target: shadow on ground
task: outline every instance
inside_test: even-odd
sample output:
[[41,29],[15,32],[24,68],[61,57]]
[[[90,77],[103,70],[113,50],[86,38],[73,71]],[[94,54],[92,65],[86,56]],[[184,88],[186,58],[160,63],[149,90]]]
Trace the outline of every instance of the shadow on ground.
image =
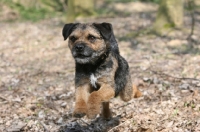
[[118,116],[113,118],[112,118],[109,120],[105,120],[100,117],[96,119],[93,121],[90,122],[92,123],[87,123],[81,119],[78,119],[74,121],[72,121],[69,123],[63,126],[58,130],[61,132],[89,132],[93,131],[98,132],[106,132],[110,129],[111,129],[116,126],[119,125],[120,121],[118,120],[122,117]]

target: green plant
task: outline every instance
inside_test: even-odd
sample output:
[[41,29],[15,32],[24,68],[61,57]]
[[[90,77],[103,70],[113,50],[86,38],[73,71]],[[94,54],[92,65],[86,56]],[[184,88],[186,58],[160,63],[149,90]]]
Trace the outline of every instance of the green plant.
[[25,6],[19,3],[16,3],[11,0],[0,0],[1,3],[5,4],[11,8],[12,9],[18,12],[21,20],[37,21],[45,18],[48,18],[55,15],[55,12],[49,10],[44,8],[39,7],[41,8],[39,8],[35,6],[28,7],[28,8]]
[[120,2],[124,3],[131,2],[139,1],[144,2],[149,2],[158,3],[162,0],[105,0],[106,3],[116,2]]
[[159,0],[141,0],[139,1],[148,2],[159,3],[161,1]]

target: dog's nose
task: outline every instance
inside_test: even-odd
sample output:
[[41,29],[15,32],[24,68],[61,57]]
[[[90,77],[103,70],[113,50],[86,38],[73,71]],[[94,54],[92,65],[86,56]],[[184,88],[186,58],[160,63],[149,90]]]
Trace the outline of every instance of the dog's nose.
[[75,48],[77,52],[79,52],[83,51],[84,47],[84,45],[80,44],[78,44],[78,46],[77,44]]

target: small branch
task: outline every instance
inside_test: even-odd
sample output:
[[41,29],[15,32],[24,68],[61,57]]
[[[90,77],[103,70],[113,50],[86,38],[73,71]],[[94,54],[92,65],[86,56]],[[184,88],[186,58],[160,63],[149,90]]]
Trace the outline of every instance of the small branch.
[[114,108],[114,109],[118,109],[129,105],[133,103],[134,102],[130,102],[128,103],[127,103],[124,105]]
[[39,122],[43,127],[45,132],[49,132],[49,131],[45,124],[42,122],[38,120]]
[[177,77],[175,77],[162,72],[158,72],[150,69],[150,71],[154,73],[155,74],[157,74],[163,76],[167,76],[175,79],[182,80],[193,80],[200,81],[199,79],[193,78]]
[[179,80],[191,80],[200,81],[200,79],[192,78],[179,77],[175,77],[171,75],[165,73],[161,71],[156,71],[152,70],[152,66],[153,67],[151,63],[149,61],[150,65],[146,70],[147,72],[149,70],[155,74],[162,76],[165,76],[173,78]]
[[12,102],[11,101],[4,97],[0,95],[0,97],[3,101],[4,100],[8,102]]
[[89,126],[91,124],[89,124],[82,119],[79,120],[81,121],[87,125]]
[[6,101],[9,101],[7,99],[0,95],[0,98]]
[[126,120],[126,121],[122,123],[117,126],[114,127],[107,132],[112,132],[119,127],[125,124],[132,119],[130,119]]

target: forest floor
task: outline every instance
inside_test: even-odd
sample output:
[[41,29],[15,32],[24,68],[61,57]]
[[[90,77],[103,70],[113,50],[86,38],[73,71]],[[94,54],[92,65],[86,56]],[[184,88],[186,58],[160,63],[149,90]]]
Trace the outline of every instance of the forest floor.
[[[88,120],[87,117],[80,119],[73,118],[71,114],[74,106],[74,61],[68,48],[67,41],[64,41],[61,32],[64,24],[57,18],[45,20],[36,23],[28,22],[15,22],[11,23],[1,22],[0,25],[0,104],[0,131],[4,132],[19,131],[35,132],[38,131],[58,131],[69,132],[80,131],[89,132],[93,131],[126,132],[153,132],[157,131],[164,132],[196,132],[200,131],[200,36],[200,12],[195,14],[196,21],[194,34],[191,40],[187,40],[191,27],[191,20],[190,16],[186,14],[184,18],[184,29],[171,32],[165,36],[158,36],[152,33],[148,30],[152,25],[155,18],[155,8],[149,7],[147,11],[143,12],[131,10],[128,15],[122,16],[95,18],[76,20],[80,22],[109,22],[113,24],[114,32],[118,41],[121,54],[128,61],[133,81],[139,87],[143,94],[140,98],[132,100],[128,102],[124,102],[117,98],[112,99],[111,106],[113,117],[110,121],[105,121],[99,117],[94,120]],[[123,9],[124,4],[118,5],[111,7],[119,11]]]

